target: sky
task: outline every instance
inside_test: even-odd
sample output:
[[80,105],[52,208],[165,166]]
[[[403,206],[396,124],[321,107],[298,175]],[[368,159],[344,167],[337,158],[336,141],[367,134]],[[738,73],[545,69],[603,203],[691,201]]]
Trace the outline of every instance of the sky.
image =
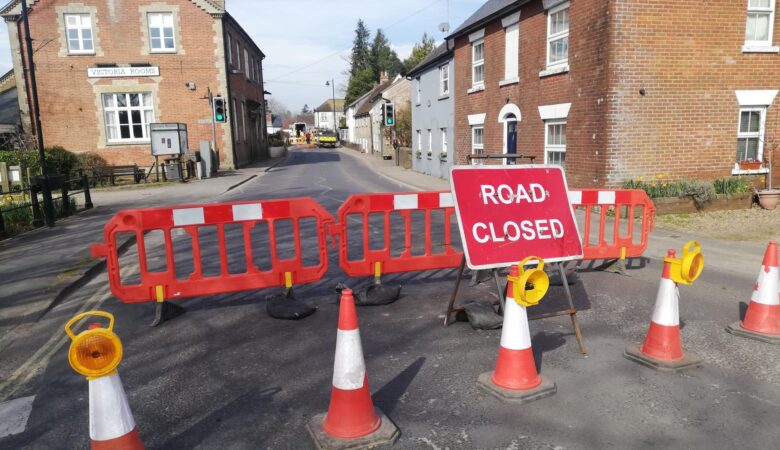
[[[347,57],[350,53],[357,19],[362,18],[373,35],[377,28],[381,28],[402,60],[409,56],[414,45],[426,32],[440,43],[446,35],[438,30],[439,23],[448,22],[452,31],[486,1],[484,0],[236,0],[226,0],[228,11],[250,35],[266,55],[263,65],[266,90],[272,92],[272,97],[294,112],[300,111],[305,103],[312,109],[332,97],[332,89],[324,83],[334,78],[337,97],[342,98],[348,81],[344,73],[348,67]],[[4,73],[12,67],[6,24],[0,20],[0,73]]]

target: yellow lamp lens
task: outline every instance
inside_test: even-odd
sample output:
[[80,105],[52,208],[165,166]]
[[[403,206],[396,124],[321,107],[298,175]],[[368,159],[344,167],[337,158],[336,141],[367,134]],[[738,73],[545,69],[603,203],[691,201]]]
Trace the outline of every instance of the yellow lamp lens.
[[106,330],[96,329],[83,332],[76,337],[71,346],[69,353],[69,360],[74,370],[88,377],[94,377],[106,375],[112,372],[118,365],[122,357],[122,346],[117,336]]

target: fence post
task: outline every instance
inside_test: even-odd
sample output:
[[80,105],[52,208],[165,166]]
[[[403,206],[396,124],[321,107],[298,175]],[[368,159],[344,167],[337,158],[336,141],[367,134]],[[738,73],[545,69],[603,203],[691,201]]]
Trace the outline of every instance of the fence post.
[[31,202],[33,213],[33,225],[36,227],[41,227],[45,224],[41,213],[40,206],[38,199],[38,194],[39,188],[36,186],[30,186],[31,198]]
[[83,173],[83,170],[80,170],[80,176],[83,192],[84,190],[84,201],[85,199],[84,208],[89,209],[93,208],[93,204],[91,199],[91,195],[89,185],[89,181],[87,175]]
[[62,185],[61,191],[61,195],[62,213],[64,217],[70,215],[70,206],[69,201],[68,190],[69,180],[66,179]]
[[4,220],[3,215],[2,208],[0,208],[0,239],[5,238],[6,236]]

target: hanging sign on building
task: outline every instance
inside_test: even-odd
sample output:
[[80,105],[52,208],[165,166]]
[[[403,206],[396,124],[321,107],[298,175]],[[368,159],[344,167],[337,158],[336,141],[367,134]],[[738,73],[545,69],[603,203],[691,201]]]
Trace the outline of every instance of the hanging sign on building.
[[155,77],[160,75],[159,66],[146,66],[142,67],[112,67],[92,68],[88,68],[88,77],[91,78],[126,77]]
[[451,185],[463,244],[468,266],[473,269],[504,267],[514,264],[529,256],[538,256],[549,262],[581,259],[583,254],[582,244],[573,212],[568,199],[568,191],[563,171],[559,166],[490,166],[486,167],[456,166],[451,169]]

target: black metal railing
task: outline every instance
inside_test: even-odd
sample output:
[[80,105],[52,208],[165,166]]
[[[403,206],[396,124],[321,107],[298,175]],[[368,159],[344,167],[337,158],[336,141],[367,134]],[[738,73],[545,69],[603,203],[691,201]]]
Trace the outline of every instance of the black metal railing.
[[[42,187],[35,185],[21,189],[8,193],[0,193],[0,240],[27,230],[42,227],[45,223],[39,195],[42,195]],[[55,218],[62,218],[74,214],[79,207],[74,200],[76,196],[83,195],[82,209],[89,209],[93,207],[90,190],[90,183],[88,177],[80,170],[78,175],[71,179],[64,179],[58,189],[53,189],[53,194],[59,189],[60,196],[53,198],[55,209]],[[21,196],[22,202],[9,206],[3,206],[8,198],[12,198]]]

